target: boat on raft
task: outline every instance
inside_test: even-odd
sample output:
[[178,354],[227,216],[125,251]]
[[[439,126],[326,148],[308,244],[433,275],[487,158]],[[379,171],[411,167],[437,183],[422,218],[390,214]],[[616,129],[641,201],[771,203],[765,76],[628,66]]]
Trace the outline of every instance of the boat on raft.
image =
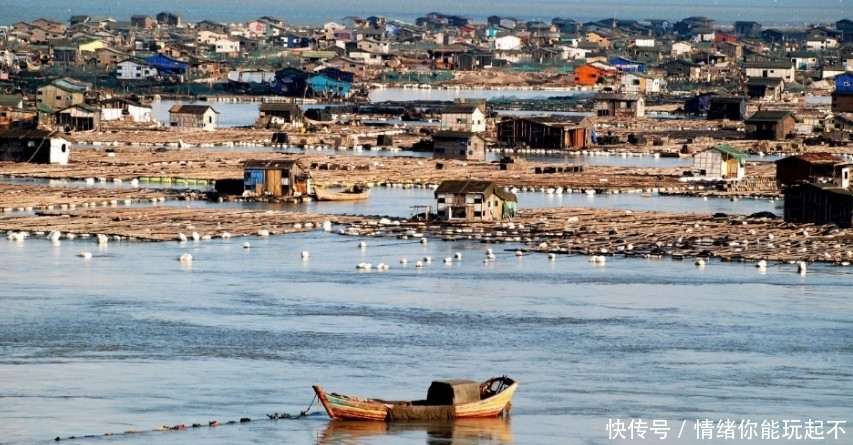
[[317,201],[343,201],[364,200],[368,198],[370,193],[370,189],[365,187],[356,186],[342,191],[337,191],[329,190],[315,185],[314,190]]
[[327,392],[315,384],[313,388],[320,402],[332,419],[348,420],[393,422],[398,421],[434,421],[459,419],[500,417],[508,414],[511,408],[511,399],[518,387],[518,382],[506,376],[491,378],[481,383],[471,380],[457,380],[433,381],[428,390],[426,400],[411,400],[393,401],[371,398],[366,399]]

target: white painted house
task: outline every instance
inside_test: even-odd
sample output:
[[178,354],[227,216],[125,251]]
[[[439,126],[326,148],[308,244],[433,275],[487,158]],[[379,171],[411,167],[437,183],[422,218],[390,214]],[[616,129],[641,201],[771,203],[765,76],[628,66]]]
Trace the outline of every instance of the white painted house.
[[275,81],[275,71],[265,71],[260,69],[252,70],[243,70],[235,69],[228,72],[228,80],[235,82],[248,83],[270,83]]
[[375,39],[371,38],[365,38],[360,40],[355,44],[358,50],[370,53],[377,54],[388,54],[390,50],[389,42],[385,41],[379,41]]
[[806,42],[806,49],[814,51],[820,51],[828,49],[839,48],[839,43],[837,39],[830,37],[824,37],[818,36],[808,38]]
[[779,78],[788,83],[793,83],[795,79],[795,68],[793,63],[789,61],[761,61],[757,62],[747,62],[743,64],[744,73],[747,78]]
[[634,42],[634,46],[637,47],[654,47],[655,45],[655,39],[653,38],[637,38]]
[[640,73],[623,73],[620,78],[621,87],[620,91],[634,93],[657,93],[661,91],[661,84],[662,82],[660,78]]
[[494,42],[494,50],[513,50],[521,48],[521,38],[517,36],[513,35],[506,35],[502,36],[495,37]]
[[43,164],[57,164],[64,165],[68,163],[70,156],[71,143],[74,142],[71,138],[58,131],[53,131],[30,129],[13,129],[0,130],[0,161],[27,162]]
[[683,55],[690,54],[692,50],[693,46],[686,42],[682,41],[680,42],[676,42],[671,45],[671,50],[670,54],[674,57],[679,57]]
[[136,102],[120,98],[109,98],[101,101],[101,114],[100,121],[109,121],[128,120],[134,122],[152,122],[153,118],[152,107]]
[[215,52],[218,54],[225,54],[235,56],[239,53],[240,49],[240,41],[224,38],[226,39],[220,39],[215,42]]
[[142,61],[132,59],[128,59],[120,62],[116,65],[116,77],[121,80],[138,80],[156,77],[160,74],[157,68]]
[[700,177],[708,179],[739,180],[743,178],[745,174],[745,162],[749,155],[728,145],[719,145],[697,153],[693,157],[693,170],[698,173]]
[[486,129],[486,120],[485,115],[481,109],[475,105],[453,105],[442,109],[440,126],[441,130],[476,132],[484,132]]

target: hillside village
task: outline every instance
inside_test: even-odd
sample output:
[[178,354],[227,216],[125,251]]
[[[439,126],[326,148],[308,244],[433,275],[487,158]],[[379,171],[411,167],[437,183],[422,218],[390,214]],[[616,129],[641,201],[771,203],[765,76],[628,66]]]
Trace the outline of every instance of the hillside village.
[[[530,150],[637,153],[694,158],[691,170],[646,172],[639,190],[726,196],[786,196],[785,221],[851,226],[853,203],[849,182],[853,109],[853,20],[799,29],[774,29],[746,20],[722,27],[706,17],[689,17],[678,21],[606,19],[585,23],[555,17],[550,23],[492,16],[484,23],[434,12],[407,24],[382,17],[352,17],[310,29],[267,16],[234,25],[207,20],[188,24],[178,15],[163,11],[155,16],[133,15],[129,21],[74,15],[65,24],[44,18],[0,28],[0,156],[2,160],[64,165],[75,162],[70,150],[74,143],[103,144],[125,150],[130,146],[208,147],[243,143],[350,149],[379,145],[433,152],[433,162],[413,168],[408,162],[387,161],[400,170],[376,172],[378,164],[333,168],[318,158],[298,168],[300,178],[325,177],[326,183],[342,183],[338,168],[364,183],[407,182],[430,176],[419,185],[464,177],[484,179],[500,185],[582,191],[623,192],[637,182],[637,173],[558,165],[540,165],[512,155]],[[369,91],[386,85],[413,88],[541,89],[554,98],[500,105],[542,112],[533,116],[498,115],[489,101],[369,103]],[[223,99],[259,102],[254,128],[222,128],[216,102]],[[195,168],[190,177],[224,183],[271,160],[226,156],[223,169]],[[270,190],[238,179],[237,193],[288,198],[303,197],[312,183]],[[343,114],[425,121],[432,124],[416,132],[406,126],[368,127],[358,117],[342,121]],[[88,172],[30,171],[26,165],[10,162],[3,169],[16,175],[88,179]],[[168,123],[154,120],[150,102],[163,97],[195,102],[170,108]],[[143,177],[147,160],[136,160],[106,173],[120,180]],[[772,169],[748,161],[750,154],[790,154]],[[510,153],[497,166],[484,160],[491,149]],[[586,112],[579,115],[547,115],[553,110]],[[686,181],[709,181],[707,186],[678,186]],[[288,163],[278,175],[293,175],[294,163]],[[188,166],[176,153],[158,154]],[[462,221],[485,216],[462,213]]]

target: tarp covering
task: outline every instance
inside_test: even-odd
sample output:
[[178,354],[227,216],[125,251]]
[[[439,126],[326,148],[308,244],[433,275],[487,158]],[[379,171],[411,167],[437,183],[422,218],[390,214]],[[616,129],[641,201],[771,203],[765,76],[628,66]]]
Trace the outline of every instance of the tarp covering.
[[502,218],[511,218],[516,216],[517,203],[513,201],[504,201],[503,206],[503,211]]
[[385,421],[427,421],[450,420],[455,418],[454,407],[451,405],[435,406],[397,405],[390,408]]
[[480,401],[480,396],[479,383],[471,380],[449,380],[447,381],[434,381],[428,389],[427,400],[427,405],[451,405],[475,402]]

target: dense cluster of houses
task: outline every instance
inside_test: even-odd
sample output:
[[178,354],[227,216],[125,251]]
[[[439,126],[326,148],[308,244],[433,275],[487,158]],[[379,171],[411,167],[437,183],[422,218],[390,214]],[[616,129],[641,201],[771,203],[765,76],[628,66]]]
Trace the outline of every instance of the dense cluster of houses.
[[[114,91],[69,77],[50,79],[32,91],[23,91],[14,78],[57,65],[103,73],[129,90],[153,81],[180,84],[202,80],[236,89],[297,97],[349,98],[359,90],[356,86],[389,72],[425,73],[492,70],[518,66],[571,73],[570,84],[593,92],[590,116],[513,117],[490,121],[484,101],[476,101],[441,107],[439,129],[430,137],[435,158],[461,160],[484,160],[487,142],[504,146],[580,150],[596,142],[595,119],[627,120],[644,116],[647,99],[669,92],[677,85],[701,85],[705,88],[685,100],[683,111],[715,119],[742,121],[747,139],[781,140],[797,135],[832,132],[836,140],[853,140],[853,73],[853,20],[841,19],[833,25],[794,30],[765,29],[757,22],[739,21],[730,26],[717,26],[713,19],[692,16],[679,21],[606,19],[585,23],[559,17],[545,23],[491,15],[483,24],[455,15],[430,13],[411,24],[378,17],[349,17],[314,28],[294,26],[270,15],[238,24],[225,24],[210,20],[188,24],[178,15],[163,11],[155,16],[133,15],[129,21],[74,15],[65,24],[45,18],[0,27],[0,139],[4,159],[67,162],[69,140],[62,132],[97,130],[107,121],[152,122],[151,108],[130,95],[119,97]],[[708,178],[737,179],[743,177],[745,154],[725,145],[694,155],[694,168]],[[168,127],[175,130],[216,130],[220,114],[209,105],[177,105],[170,110]],[[267,128],[300,127],[308,116],[295,104],[263,103],[257,120]],[[823,83],[833,90],[829,109],[787,109],[781,102],[793,90]],[[448,195],[443,198],[448,219],[464,213],[466,218],[500,217],[504,211],[488,210],[493,203],[483,196],[472,206]],[[466,184],[467,188],[490,192],[488,185]],[[848,174],[840,166],[832,178]],[[278,64],[257,64],[259,60],[276,60]],[[510,197],[493,192],[502,203]],[[748,104],[762,104],[750,114]],[[803,190],[797,182],[790,189]]]
[[[723,28],[707,17],[689,17],[679,21],[606,19],[585,23],[557,17],[549,23],[494,16],[479,24],[467,18],[433,12],[410,24],[379,17],[349,17],[314,28],[294,26],[270,15],[234,25],[208,20],[189,24],[178,15],[163,11],[155,16],[133,15],[129,21],[74,15],[65,24],[45,18],[3,26],[0,38],[0,93],[17,93],[15,84],[7,82],[16,71],[37,70],[46,65],[83,68],[103,73],[128,89],[153,80],[180,83],[203,80],[239,90],[300,97],[346,98],[363,90],[353,87],[388,72],[476,71],[518,66],[546,69],[551,66],[570,73],[573,85],[597,91],[593,113],[599,117],[626,118],[644,116],[646,96],[663,93],[682,83],[707,85],[706,90],[684,105],[687,112],[708,113],[708,118],[746,120],[746,101],[779,101],[792,85],[801,87],[845,74],[853,59],[853,21],[841,18],[834,27],[818,26],[796,30],[763,29],[759,23],[741,20]],[[56,111],[84,102],[92,106],[101,91],[70,81],[56,84],[53,91],[39,91],[35,102]],[[755,134],[764,139],[772,133],[759,124],[769,116],[756,116]],[[832,116],[825,114],[816,121],[832,123]],[[275,60],[277,64],[257,64],[259,60]],[[71,114],[86,115],[86,110],[78,109]],[[850,126],[845,115],[840,127]],[[713,91],[711,85],[724,86]]]
[[555,17],[550,23],[495,16],[488,17],[486,23],[475,23],[467,18],[433,12],[410,24],[379,17],[349,17],[314,28],[293,26],[278,18],[266,16],[238,24],[225,24],[210,20],[186,24],[179,15],[163,11],[155,16],[135,15],[128,21],[77,15],[63,23],[45,18],[3,26],[0,39],[3,50],[0,67],[28,69],[46,62],[104,70],[124,82],[174,76],[180,81],[203,78],[227,79],[233,82],[275,84],[277,67],[254,68],[242,67],[235,60],[256,55],[293,57],[310,74],[332,69],[325,77],[348,84],[371,79],[385,70],[480,70],[516,65],[571,66],[575,85],[608,87],[623,93],[659,93],[669,81],[715,82],[720,80],[743,81],[742,89],[766,98],[779,87],[768,78],[788,83],[832,78],[844,72],[853,57],[853,20],[839,19],[834,27],[816,26],[801,30],[763,29],[757,22],[739,21],[727,27],[717,26],[713,18],[689,17],[679,21],[606,19],[585,23]]

